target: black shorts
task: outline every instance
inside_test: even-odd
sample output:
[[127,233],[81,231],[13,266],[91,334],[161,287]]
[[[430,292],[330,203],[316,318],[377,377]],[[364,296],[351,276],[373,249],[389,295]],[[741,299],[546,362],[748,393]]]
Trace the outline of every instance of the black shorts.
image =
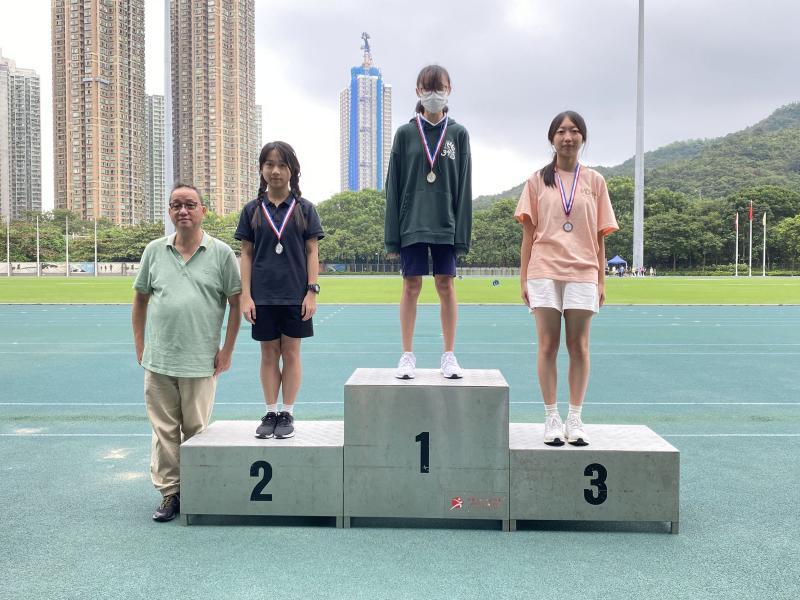
[[294,338],[305,338],[313,336],[313,318],[303,322],[301,315],[302,305],[257,305],[256,310],[256,319],[252,327],[252,338],[258,341],[271,341],[279,338],[283,335]]
[[429,248],[431,257],[433,274],[455,277],[456,273],[456,253],[453,245],[445,244],[430,244],[422,242],[400,248],[402,277],[417,276],[425,276],[429,274]]

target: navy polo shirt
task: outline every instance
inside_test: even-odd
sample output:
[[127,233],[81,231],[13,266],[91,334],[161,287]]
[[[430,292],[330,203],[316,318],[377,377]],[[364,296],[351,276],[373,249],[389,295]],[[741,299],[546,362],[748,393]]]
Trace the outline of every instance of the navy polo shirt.
[[[301,229],[295,213],[291,215],[281,236],[282,254],[275,253],[278,239],[263,212],[264,205],[279,231],[294,197],[291,193],[288,198],[275,207],[265,196],[249,202],[243,208],[235,235],[235,239],[249,241],[254,245],[251,279],[251,295],[256,305],[301,305],[306,294],[308,282],[305,243],[310,238],[322,239],[324,234],[318,214],[313,204],[304,198],[299,199],[294,211],[301,211],[305,219],[305,230]],[[254,218],[256,211],[261,213]]]

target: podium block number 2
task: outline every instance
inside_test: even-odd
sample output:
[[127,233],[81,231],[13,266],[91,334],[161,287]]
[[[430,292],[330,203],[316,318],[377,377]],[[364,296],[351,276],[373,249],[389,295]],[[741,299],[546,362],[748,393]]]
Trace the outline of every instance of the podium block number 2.
[[250,497],[250,501],[272,501],[272,494],[263,494],[262,492],[272,478],[272,468],[269,462],[263,461],[255,461],[250,468],[250,477],[259,477],[259,473],[263,470],[263,475],[253,489]]
[[606,468],[602,465],[598,463],[594,463],[587,466],[584,471],[584,476],[593,477],[588,483],[596,489],[584,489],[584,499],[590,504],[595,505],[599,505],[605,502],[607,498],[607,488],[606,484],[607,472]]
[[429,460],[429,432],[422,432],[415,437],[415,441],[420,443],[420,473],[430,473]]

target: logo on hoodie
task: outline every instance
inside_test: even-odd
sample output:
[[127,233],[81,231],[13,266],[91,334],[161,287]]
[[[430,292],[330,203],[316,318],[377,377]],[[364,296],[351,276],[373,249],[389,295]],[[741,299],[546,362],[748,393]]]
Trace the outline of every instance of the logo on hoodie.
[[455,145],[452,140],[447,140],[444,145],[441,154],[441,156],[450,158],[451,160],[455,160],[456,156],[456,150]]

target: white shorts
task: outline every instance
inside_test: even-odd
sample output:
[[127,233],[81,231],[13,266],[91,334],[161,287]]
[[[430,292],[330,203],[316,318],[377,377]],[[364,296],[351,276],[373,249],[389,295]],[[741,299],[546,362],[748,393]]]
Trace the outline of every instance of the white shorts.
[[529,279],[527,283],[528,295],[531,313],[536,308],[554,308],[563,314],[563,310],[575,309],[586,310],[599,313],[599,297],[597,283],[556,281],[551,279]]

